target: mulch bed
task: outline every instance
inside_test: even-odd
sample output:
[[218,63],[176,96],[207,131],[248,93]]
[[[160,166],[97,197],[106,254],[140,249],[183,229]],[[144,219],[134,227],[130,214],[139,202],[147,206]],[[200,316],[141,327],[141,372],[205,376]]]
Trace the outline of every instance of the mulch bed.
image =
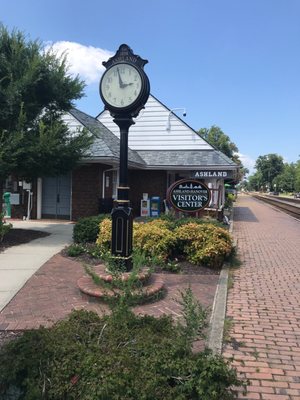
[[44,237],[51,235],[50,234],[46,232],[40,232],[42,231],[24,229],[12,228],[4,237],[2,242],[0,242],[0,252],[4,251],[6,248],[17,245],[24,244],[36,239]]
[[[194,275],[219,275],[221,270],[217,269],[212,269],[208,267],[201,265],[195,265],[187,261],[178,261],[178,265],[180,269],[179,273],[181,274]],[[154,272],[161,273],[175,273],[163,270],[161,267],[156,267]]]
[[[199,275],[220,275],[220,269],[214,269],[207,267],[203,265],[195,265],[187,261],[179,260],[177,263],[179,267],[178,274]],[[104,263],[101,259],[94,258],[87,254],[85,254],[75,257],[71,257],[67,255],[67,249],[63,249],[61,253],[63,256],[72,260],[76,261],[93,266],[96,265]],[[176,272],[169,270],[164,269],[160,266],[155,266],[153,272],[163,274],[176,273]]]

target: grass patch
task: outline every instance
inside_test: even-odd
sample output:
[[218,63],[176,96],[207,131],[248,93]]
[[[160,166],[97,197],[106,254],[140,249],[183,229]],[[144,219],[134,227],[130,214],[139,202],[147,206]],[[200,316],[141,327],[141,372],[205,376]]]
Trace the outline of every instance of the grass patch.
[[230,333],[234,325],[232,318],[230,318],[226,317],[224,321],[223,334],[223,342],[225,343],[229,343],[231,340]]

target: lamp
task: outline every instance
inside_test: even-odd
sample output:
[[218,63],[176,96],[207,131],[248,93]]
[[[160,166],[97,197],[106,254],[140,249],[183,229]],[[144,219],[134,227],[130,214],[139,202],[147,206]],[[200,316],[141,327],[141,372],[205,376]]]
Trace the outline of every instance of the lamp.
[[168,114],[166,128],[166,130],[170,131],[169,130],[171,129],[171,125],[170,120],[172,113],[174,116],[174,113],[172,112],[176,111],[183,110],[183,115],[185,118],[186,114],[186,109],[184,108],[173,108],[175,109],[171,109]]

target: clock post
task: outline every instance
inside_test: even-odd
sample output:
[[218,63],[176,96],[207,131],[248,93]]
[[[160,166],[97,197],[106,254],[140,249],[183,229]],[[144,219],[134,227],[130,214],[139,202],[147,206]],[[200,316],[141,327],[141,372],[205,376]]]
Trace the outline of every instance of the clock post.
[[110,58],[107,62],[102,62],[106,69],[101,79],[100,86],[100,95],[105,107],[110,113],[120,130],[120,151],[119,174],[119,185],[117,193],[117,198],[112,213],[112,231],[111,252],[120,266],[124,266],[127,272],[132,269],[132,253],[133,219],[132,209],[130,206],[128,180],[128,136],[130,126],[134,124],[133,118],[137,117],[140,111],[144,106],[149,96],[150,90],[150,86],[148,78],[144,71],[143,67],[148,61],[134,54],[126,44],[122,44],[114,56]]

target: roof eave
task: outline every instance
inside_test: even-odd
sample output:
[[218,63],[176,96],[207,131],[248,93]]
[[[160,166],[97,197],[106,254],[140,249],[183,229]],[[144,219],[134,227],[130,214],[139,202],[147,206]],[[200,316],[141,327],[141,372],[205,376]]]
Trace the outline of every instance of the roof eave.
[[219,169],[231,171],[237,170],[240,167],[236,166],[221,165],[213,166],[202,166],[198,164],[199,165],[191,165],[187,166],[177,165],[147,165],[143,167],[143,169],[160,170],[164,169],[167,170],[192,170],[199,169],[207,171],[211,171]]
[[[81,164],[88,163],[94,163],[92,164],[99,163],[103,163],[108,164],[119,165],[119,157],[108,157],[102,156],[104,157],[90,157],[82,158],[79,163]],[[131,166],[137,168],[143,169],[145,168],[145,164],[141,164],[130,160],[128,160],[128,166]]]

